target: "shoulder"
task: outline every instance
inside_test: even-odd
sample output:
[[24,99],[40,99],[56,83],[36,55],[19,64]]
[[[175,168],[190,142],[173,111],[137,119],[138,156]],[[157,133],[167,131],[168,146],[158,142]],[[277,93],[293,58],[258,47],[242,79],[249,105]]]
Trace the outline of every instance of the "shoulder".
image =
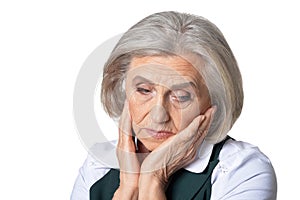
[[222,199],[226,199],[226,197],[233,199],[255,199],[259,195],[265,199],[276,199],[276,193],[277,187],[276,176],[272,165],[268,157],[261,152],[258,147],[245,142],[232,140],[228,140],[224,145],[219,156],[219,162],[214,171],[212,177],[213,190],[218,191],[216,196],[222,197]]
[[[271,166],[271,163],[267,156],[262,153],[257,146],[241,141],[238,141],[230,139],[224,144],[219,156],[220,163],[227,166],[228,167],[239,166],[240,163],[246,164],[246,163],[250,165],[253,164],[256,166],[263,164],[264,165]],[[232,165],[234,161],[235,165]],[[246,162],[248,161],[253,161],[251,162]]]
[[107,174],[111,168],[115,168],[115,150],[111,143],[102,143],[100,144],[96,144],[91,148],[87,157],[82,166],[80,167],[79,172],[74,185],[71,197],[72,200],[79,199],[89,199],[89,191],[92,185]]
[[94,183],[100,179],[112,168],[119,168],[118,163],[118,161],[116,155],[116,141],[112,141],[108,142],[102,143],[97,143],[90,148],[89,153],[83,165],[80,170],[83,172],[84,177],[85,177],[89,187],[93,185]]
[[91,155],[88,155],[83,165],[80,170],[81,171],[86,183],[88,188],[90,188],[94,183],[100,179],[111,169],[100,162]]

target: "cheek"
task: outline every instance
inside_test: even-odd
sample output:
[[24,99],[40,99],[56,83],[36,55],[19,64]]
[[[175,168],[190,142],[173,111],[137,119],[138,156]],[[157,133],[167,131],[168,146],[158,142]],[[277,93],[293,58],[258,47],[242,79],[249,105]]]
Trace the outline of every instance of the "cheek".
[[186,109],[178,110],[175,112],[173,112],[173,120],[174,124],[176,127],[178,131],[180,131],[187,127],[193,120],[196,117],[201,114],[200,113],[199,105],[197,102],[196,104],[192,104],[188,107]]
[[137,106],[136,101],[135,103],[134,98],[130,98],[132,99],[129,99],[129,109],[132,120],[135,124],[138,124],[142,122],[145,117],[146,117],[149,112],[147,106],[148,105],[141,105]]

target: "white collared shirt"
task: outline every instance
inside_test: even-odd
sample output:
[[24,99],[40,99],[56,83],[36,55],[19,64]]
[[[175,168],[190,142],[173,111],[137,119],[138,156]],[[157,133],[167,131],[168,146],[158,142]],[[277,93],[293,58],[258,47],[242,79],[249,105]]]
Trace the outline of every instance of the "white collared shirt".
[[[244,199],[251,200],[276,200],[277,188],[276,176],[270,161],[257,147],[247,143],[239,141],[235,141],[230,139],[224,145],[219,156],[219,162],[213,171],[211,179],[212,189],[211,196],[211,200],[240,200]],[[116,141],[106,145],[104,144],[98,144],[94,146],[94,151],[101,152],[109,159],[110,167],[96,160],[89,154],[80,170],[72,191],[71,200],[89,200],[89,190],[91,186],[105,175],[112,168],[118,168],[117,158],[115,154],[116,150],[111,148],[111,145],[116,145]],[[185,167],[186,170],[196,173],[201,173],[206,167],[209,161],[213,149],[213,145],[209,144],[204,141],[201,146],[198,152],[198,155],[192,163]]]

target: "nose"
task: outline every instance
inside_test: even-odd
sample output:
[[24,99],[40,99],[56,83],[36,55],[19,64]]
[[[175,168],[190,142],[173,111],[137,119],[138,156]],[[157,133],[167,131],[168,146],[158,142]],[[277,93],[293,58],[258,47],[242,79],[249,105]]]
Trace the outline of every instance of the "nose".
[[150,112],[150,115],[153,122],[158,123],[164,123],[170,120],[169,112],[166,109],[167,105],[164,105],[164,101],[163,98],[159,98],[159,99],[156,103],[152,108]]
[[168,113],[164,107],[160,105],[155,105],[151,110],[151,117],[153,121],[153,122],[158,123],[164,123],[168,121],[169,121],[170,118]]

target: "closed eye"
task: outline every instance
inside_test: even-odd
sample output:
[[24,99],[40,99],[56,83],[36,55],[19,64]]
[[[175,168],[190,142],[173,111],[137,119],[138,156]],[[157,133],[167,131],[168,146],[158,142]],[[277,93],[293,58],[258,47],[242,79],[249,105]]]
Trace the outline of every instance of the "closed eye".
[[151,90],[145,88],[139,87],[135,90],[137,90],[137,92],[142,93],[140,94],[146,95],[152,92],[151,91]]
[[188,92],[181,90],[177,90],[179,91],[174,91],[171,95],[172,102],[173,101],[180,103],[186,102],[191,100],[192,99],[192,95]]

